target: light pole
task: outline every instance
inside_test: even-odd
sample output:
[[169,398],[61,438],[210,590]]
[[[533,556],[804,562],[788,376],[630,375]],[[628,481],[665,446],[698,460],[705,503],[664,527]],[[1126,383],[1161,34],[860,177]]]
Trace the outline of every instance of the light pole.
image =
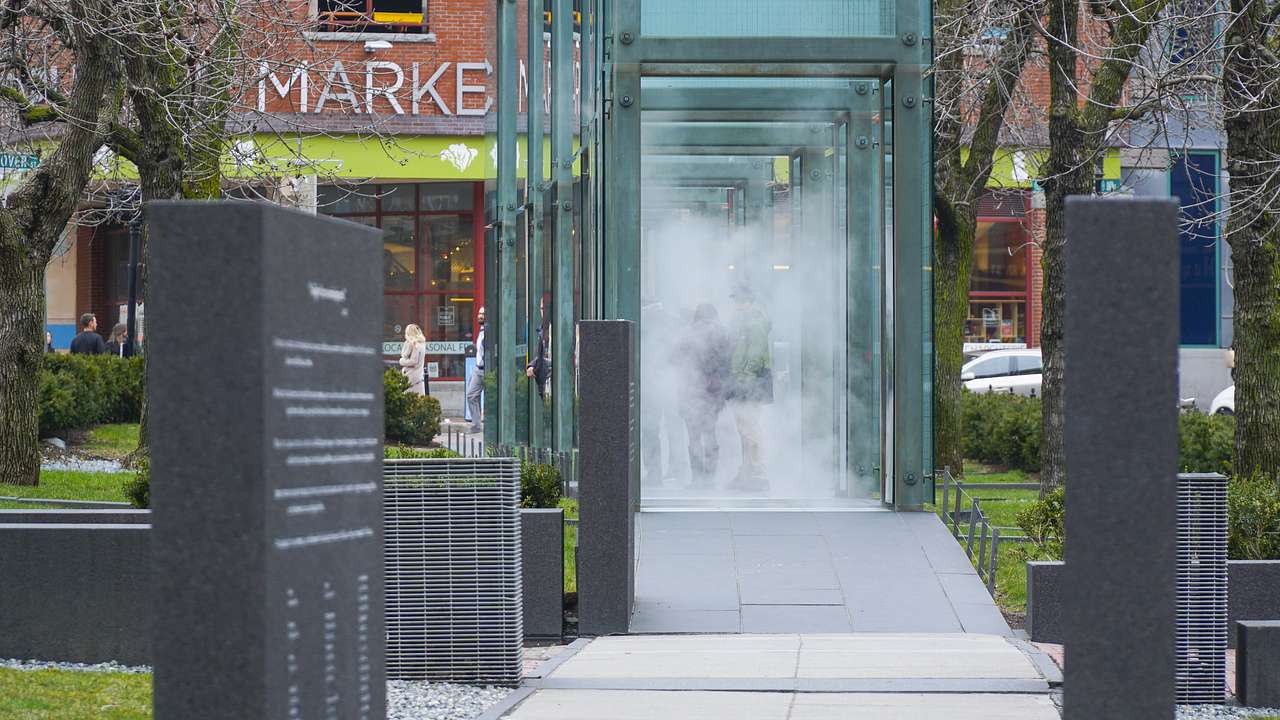
[[124,355],[128,357],[134,356],[137,309],[138,272],[140,259],[140,240],[142,219],[140,211],[129,223],[129,280],[127,326],[127,331]]

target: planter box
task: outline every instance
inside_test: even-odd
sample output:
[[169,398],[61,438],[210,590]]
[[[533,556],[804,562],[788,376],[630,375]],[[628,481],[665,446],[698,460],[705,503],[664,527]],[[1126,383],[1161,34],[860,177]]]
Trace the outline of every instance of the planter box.
[[522,545],[523,624],[525,638],[560,639],[563,630],[564,540],[564,528],[563,511],[559,509],[523,509],[521,513]]
[[[1228,562],[1228,626],[1233,628],[1238,620],[1280,620],[1280,560],[1251,561],[1233,560]],[[1061,622],[1061,579],[1064,564],[1060,561],[1027,563],[1027,601],[1026,628],[1031,640],[1036,642],[1063,643],[1063,636]],[[1230,647],[1235,647],[1236,639],[1235,633],[1228,633]]]
[[151,587],[153,583],[149,524],[68,524],[48,522],[0,525],[0,657],[63,662],[94,663],[113,661],[131,665],[151,663]]

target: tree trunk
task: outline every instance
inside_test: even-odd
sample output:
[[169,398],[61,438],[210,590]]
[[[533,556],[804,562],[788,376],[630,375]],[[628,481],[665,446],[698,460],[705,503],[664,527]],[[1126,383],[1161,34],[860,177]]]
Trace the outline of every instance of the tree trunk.
[[37,486],[40,472],[38,387],[44,345],[43,336],[45,313],[44,269],[48,259],[22,250],[23,239],[15,227],[0,228],[0,247],[13,248],[12,252],[0,250],[0,297],[5,298],[6,311],[0,314],[0,426],[5,430],[0,435],[0,484]]
[[1280,172],[1280,112],[1277,108],[1277,94],[1270,81],[1276,69],[1266,48],[1269,25],[1265,17],[1268,4],[1232,0],[1234,19],[1223,76],[1224,104],[1228,109],[1225,125],[1228,142],[1228,168],[1232,181],[1232,202],[1227,231],[1234,269],[1234,320],[1236,433],[1233,466],[1236,475],[1266,474],[1280,481],[1280,223],[1271,207],[1275,178]]
[[968,313],[968,298],[976,223],[975,209],[972,204],[954,206],[940,200],[936,203],[939,226],[935,246],[934,291],[934,344],[935,352],[934,415],[935,467],[948,467],[957,478],[963,473],[963,428],[961,420],[962,384],[960,377],[963,361],[964,326]]

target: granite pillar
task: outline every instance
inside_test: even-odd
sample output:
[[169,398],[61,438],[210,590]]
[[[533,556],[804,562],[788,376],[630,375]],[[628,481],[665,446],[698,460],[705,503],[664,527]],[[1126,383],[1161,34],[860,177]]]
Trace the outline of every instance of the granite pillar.
[[1177,516],[1179,287],[1178,204],[1173,200],[1125,200],[1069,198],[1066,207],[1065,428],[1067,470],[1066,529],[1063,623],[1066,654],[1064,708],[1066,720],[1166,720],[1173,716],[1175,703],[1176,559]]
[[628,632],[635,587],[635,513],[639,500],[637,437],[637,376],[635,364],[635,326],[631,321],[584,321],[579,324],[580,346],[579,391],[579,433],[580,519],[578,545],[579,632],[586,636]]

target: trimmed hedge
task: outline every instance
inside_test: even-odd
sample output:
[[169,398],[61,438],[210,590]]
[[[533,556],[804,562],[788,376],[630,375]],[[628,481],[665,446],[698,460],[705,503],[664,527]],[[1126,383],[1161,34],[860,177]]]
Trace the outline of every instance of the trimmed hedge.
[[1039,398],[993,393],[976,394],[965,391],[962,396],[961,414],[964,458],[985,464],[1001,466],[1038,473],[1041,435],[1041,402]]
[[140,421],[145,373],[142,358],[122,358],[106,355],[45,354],[39,380],[39,417],[41,437],[48,437],[63,431],[85,429],[101,423],[135,423]]
[[[1039,457],[1041,436],[1041,399],[996,393],[974,394],[966,391],[962,397],[963,452],[966,459],[984,464],[1032,472],[1040,471]],[[1195,411],[1179,415],[1179,471],[1184,472],[1214,472],[1230,475],[1236,419],[1229,415],[1206,415]]]
[[401,446],[387,445],[384,449],[384,459],[449,459],[463,457],[460,454],[448,448],[439,448],[421,449]]
[[428,445],[439,433],[442,413],[439,401],[434,398],[406,392],[409,386],[407,378],[395,369],[388,369],[384,374],[385,439],[386,443],[420,446]]

